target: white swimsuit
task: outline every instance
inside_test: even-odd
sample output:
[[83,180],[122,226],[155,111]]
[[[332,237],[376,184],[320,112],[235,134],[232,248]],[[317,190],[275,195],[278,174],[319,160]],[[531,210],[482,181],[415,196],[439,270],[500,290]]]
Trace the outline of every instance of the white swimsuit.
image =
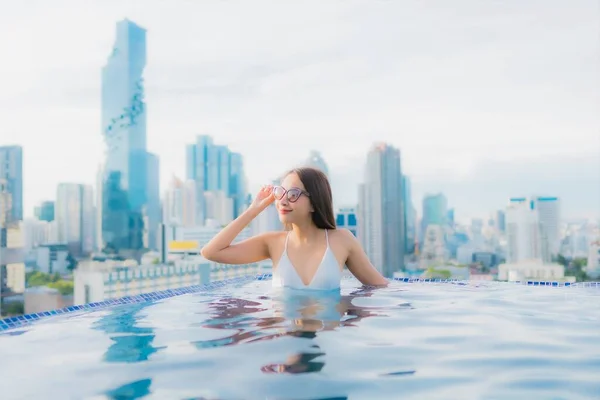
[[339,289],[342,275],[342,273],[338,262],[329,246],[328,233],[326,229],[326,234],[327,248],[313,278],[308,285],[305,285],[298,273],[292,264],[287,254],[287,247],[289,236],[289,231],[286,238],[284,251],[277,266],[274,270],[272,283],[274,287],[285,287],[297,289],[305,289],[328,290]]

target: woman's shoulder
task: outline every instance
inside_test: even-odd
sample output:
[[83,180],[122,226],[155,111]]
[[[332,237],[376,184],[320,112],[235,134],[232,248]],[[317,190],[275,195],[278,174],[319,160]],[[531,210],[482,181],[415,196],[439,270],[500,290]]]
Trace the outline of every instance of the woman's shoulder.
[[328,234],[330,239],[346,246],[352,245],[356,239],[355,235],[349,230],[345,228],[337,228],[333,230],[328,230]]
[[284,240],[287,235],[288,232],[284,231],[268,231],[270,232],[266,232],[259,234],[260,238],[261,236],[265,242],[270,245],[270,244],[277,243],[283,240]]

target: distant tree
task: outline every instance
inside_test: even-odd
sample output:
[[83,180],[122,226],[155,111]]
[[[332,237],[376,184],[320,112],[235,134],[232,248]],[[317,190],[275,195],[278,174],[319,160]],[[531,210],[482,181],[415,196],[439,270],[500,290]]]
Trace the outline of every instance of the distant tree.
[[586,273],[585,268],[587,265],[587,259],[583,258],[575,258],[569,263],[568,268],[568,272],[564,275],[570,276],[574,276],[577,282],[583,282],[591,280],[589,276]]
[[47,285],[48,283],[52,282],[51,275],[38,271],[36,271],[29,273],[26,277],[26,284],[28,287],[43,286]]
[[449,279],[452,275],[450,271],[449,270],[441,269],[439,270],[431,267],[429,268],[428,268],[425,274],[426,279],[427,278],[432,278]]
[[556,259],[556,262],[559,264],[564,266],[567,267],[569,263],[567,259],[561,254],[560,253]]
[[47,274],[40,271],[34,271],[26,274],[26,283],[28,287],[42,286],[46,286],[50,283],[61,281],[62,279],[61,275],[57,272],[53,274]]
[[2,313],[1,311],[2,316],[18,316],[24,314],[24,303],[19,301],[15,302],[3,302],[2,305]]
[[67,262],[67,269],[72,272],[72,271],[76,269],[78,264],[77,260],[73,257],[71,253],[68,253],[66,260]]
[[61,294],[62,295],[72,295],[74,291],[74,283],[71,281],[64,280],[60,280],[58,281],[49,283],[47,286],[51,288],[57,289]]

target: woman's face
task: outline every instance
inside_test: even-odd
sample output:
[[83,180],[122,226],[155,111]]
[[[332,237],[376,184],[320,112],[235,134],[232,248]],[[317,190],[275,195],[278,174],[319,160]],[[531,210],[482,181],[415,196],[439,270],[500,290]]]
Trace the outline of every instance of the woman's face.
[[276,206],[279,216],[281,222],[285,224],[299,222],[311,217],[310,215],[313,210],[308,194],[303,184],[296,173],[291,173],[286,176],[279,187],[274,187],[274,192],[276,200]]

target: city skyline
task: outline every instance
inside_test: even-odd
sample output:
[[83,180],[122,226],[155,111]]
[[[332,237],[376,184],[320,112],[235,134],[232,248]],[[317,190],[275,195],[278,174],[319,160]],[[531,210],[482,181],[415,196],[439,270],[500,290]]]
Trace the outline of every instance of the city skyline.
[[[0,18],[2,28],[22,32],[21,45],[10,42],[7,72],[0,79],[6,89],[0,96],[0,115],[15,138],[0,145],[18,144],[24,147],[24,216],[32,216],[34,206],[44,200],[53,200],[58,182],[94,183],[104,146],[98,130],[100,86],[98,74],[113,43],[115,23],[125,16],[147,29],[150,35],[147,73],[148,149],[160,156],[161,195],[172,174],[185,177],[185,145],[203,133],[243,154],[251,194],[261,182],[269,182],[290,166],[302,162],[312,149],[320,151],[328,165],[338,205],[356,204],[367,151],[374,141],[386,141],[403,151],[403,172],[412,179],[413,200],[418,211],[424,193],[443,192],[459,215],[490,213],[505,206],[512,196],[550,195],[562,198],[565,217],[598,216],[600,172],[597,103],[598,64],[588,62],[595,48],[592,32],[598,27],[590,0],[575,2],[567,9],[554,2],[532,3],[517,10],[512,1],[504,5],[481,5],[471,16],[467,1],[458,3],[452,19],[446,7],[402,4],[319,6],[320,15],[312,15],[315,9],[278,5],[280,11],[296,11],[296,19],[287,24],[266,23],[266,29],[276,29],[292,44],[289,51],[277,38],[267,37],[255,7],[243,6],[252,20],[237,28],[223,19],[232,5],[207,3],[202,5],[179,4],[178,18],[161,15],[156,3],[93,6],[87,11],[74,4],[68,11],[82,15],[75,19],[49,8],[47,22],[16,7]],[[426,21],[438,17],[449,35],[421,37],[425,32],[415,23],[398,27],[390,16]],[[29,41],[32,23],[41,29],[49,21],[62,29],[51,29],[37,41]],[[30,63],[18,49],[27,48],[44,56]],[[380,30],[357,32],[360,22],[373,24],[377,18]],[[218,24],[227,35],[217,41],[207,34]],[[292,32],[301,23],[312,22],[313,31]],[[490,22],[484,32],[470,24],[476,19]],[[377,42],[378,46],[366,46],[364,35]],[[185,24],[192,17],[208,23]],[[269,148],[269,163],[264,162],[265,146]],[[578,20],[576,29],[563,21]],[[535,16],[539,24],[527,23]]]

